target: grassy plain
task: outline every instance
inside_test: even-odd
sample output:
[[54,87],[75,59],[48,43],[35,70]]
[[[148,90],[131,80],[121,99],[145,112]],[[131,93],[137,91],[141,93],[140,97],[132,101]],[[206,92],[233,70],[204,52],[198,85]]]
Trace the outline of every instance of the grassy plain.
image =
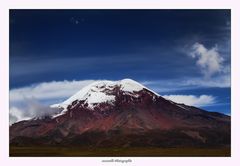
[[16,147],[10,146],[10,156],[29,157],[39,156],[40,157],[49,157],[53,156],[58,157],[101,157],[120,156],[139,157],[174,157],[172,156],[179,157],[230,157],[231,151],[229,147],[221,148],[166,148],[144,147],[139,147],[117,148],[93,148],[71,147],[73,148],[65,147]]

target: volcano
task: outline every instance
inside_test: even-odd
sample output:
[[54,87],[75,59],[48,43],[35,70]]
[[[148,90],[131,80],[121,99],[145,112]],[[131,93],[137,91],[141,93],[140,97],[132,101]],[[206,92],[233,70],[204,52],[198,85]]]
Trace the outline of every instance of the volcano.
[[85,87],[64,102],[50,106],[54,109],[58,109],[59,113],[46,117],[40,117],[18,122],[10,126],[10,145],[15,146],[40,146],[89,147],[160,147],[164,148],[183,147],[223,147],[230,146],[230,116],[215,112],[209,112],[195,107],[173,102],[162,97],[160,95],[135,81],[130,79],[125,79],[118,81],[97,81]]

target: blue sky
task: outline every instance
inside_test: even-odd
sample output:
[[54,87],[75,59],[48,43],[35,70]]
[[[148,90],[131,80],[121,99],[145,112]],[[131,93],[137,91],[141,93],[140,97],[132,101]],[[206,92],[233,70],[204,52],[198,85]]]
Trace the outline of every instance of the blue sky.
[[[180,95],[185,96],[193,95],[198,98],[202,95],[206,95],[210,96],[215,100],[209,105],[200,105],[200,107],[210,111],[216,111],[230,114],[230,65],[231,58],[230,45],[230,32],[231,20],[230,10],[10,10],[10,91],[28,87],[35,87],[43,83],[47,83],[67,81],[100,80],[104,79],[115,80],[119,80],[125,78],[131,78],[142,83],[152,89],[165,96],[174,95]],[[55,101],[60,99],[52,99]]]

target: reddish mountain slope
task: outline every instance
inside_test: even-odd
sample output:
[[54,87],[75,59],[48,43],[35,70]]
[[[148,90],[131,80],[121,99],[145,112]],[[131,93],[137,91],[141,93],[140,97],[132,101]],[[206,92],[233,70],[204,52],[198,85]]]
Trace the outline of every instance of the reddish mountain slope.
[[223,146],[230,145],[230,117],[219,113],[208,112],[194,107],[178,104],[163,98],[156,93],[136,82],[129,79],[125,79],[120,81],[104,81],[96,82],[84,88],[67,100],[62,103],[51,106],[60,109],[59,114],[48,117],[44,117],[27,121],[21,121],[10,126],[10,144],[19,146],[34,145],[89,146],[154,146],[165,147],[188,146],[200,147],[208,146]]

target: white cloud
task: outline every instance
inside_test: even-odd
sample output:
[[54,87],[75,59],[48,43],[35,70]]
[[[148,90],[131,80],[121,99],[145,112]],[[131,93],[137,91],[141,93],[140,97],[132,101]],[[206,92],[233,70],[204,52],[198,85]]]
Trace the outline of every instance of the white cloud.
[[210,95],[202,95],[198,96],[192,95],[164,95],[163,97],[169,100],[171,100],[177,103],[182,103],[186,105],[193,106],[197,106],[197,107],[201,106],[205,106],[213,104],[216,102],[215,97],[214,97]]
[[24,101],[24,105],[20,107],[12,106],[10,108],[10,125],[15,122],[23,120],[27,120],[32,118],[45,116],[50,115],[52,115],[58,112],[59,112],[59,110],[54,108],[50,108],[49,106],[46,106],[42,104],[36,100],[32,99],[27,99]]
[[228,74],[224,74],[220,76],[215,77],[210,79],[204,78],[193,78],[186,80],[184,80],[180,83],[185,86],[189,86],[206,87],[211,87],[226,88],[231,87],[231,82],[230,73]]
[[35,99],[40,100],[62,98],[66,98],[72,95],[78,91],[85,86],[95,81],[93,80],[86,80],[82,81],[56,81],[40,83],[32,86],[24,87],[10,90],[10,102],[20,102],[25,100],[26,99]]
[[15,122],[22,120],[25,120],[31,118],[27,116],[22,115],[24,114],[24,111],[16,107],[10,107],[9,117],[9,121],[10,125],[14,123]]
[[[10,90],[10,125],[15,122],[19,121],[47,115],[51,115],[59,111],[59,110],[54,109],[40,102],[42,100],[47,100],[47,101],[51,100],[56,101],[56,100],[65,98],[66,99],[71,96],[85,86],[95,81],[93,80],[86,80],[82,81],[57,81],[40,83],[32,86],[24,87]],[[51,103],[54,104],[56,103]]]
[[203,88],[227,88],[231,87],[231,81],[230,72],[228,73],[213,77],[211,79],[202,77],[186,77],[175,79],[161,80],[145,81],[140,82],[147,87],[161,94],[161,93],[168,92],[173,92],[185,90]]
[[217,73],[221,73],[224,69],[223,67],[223,63],[224,59],[219,54],[217,46],[214,47],[210,49],[207,49],[204,45],[199,43],[195,43],[192,47],[192,52],[189,54],[192,58],[197,59],[196,64],[200,67],[201,71],[204,75],[206,78],[210,78],[213,75]]

